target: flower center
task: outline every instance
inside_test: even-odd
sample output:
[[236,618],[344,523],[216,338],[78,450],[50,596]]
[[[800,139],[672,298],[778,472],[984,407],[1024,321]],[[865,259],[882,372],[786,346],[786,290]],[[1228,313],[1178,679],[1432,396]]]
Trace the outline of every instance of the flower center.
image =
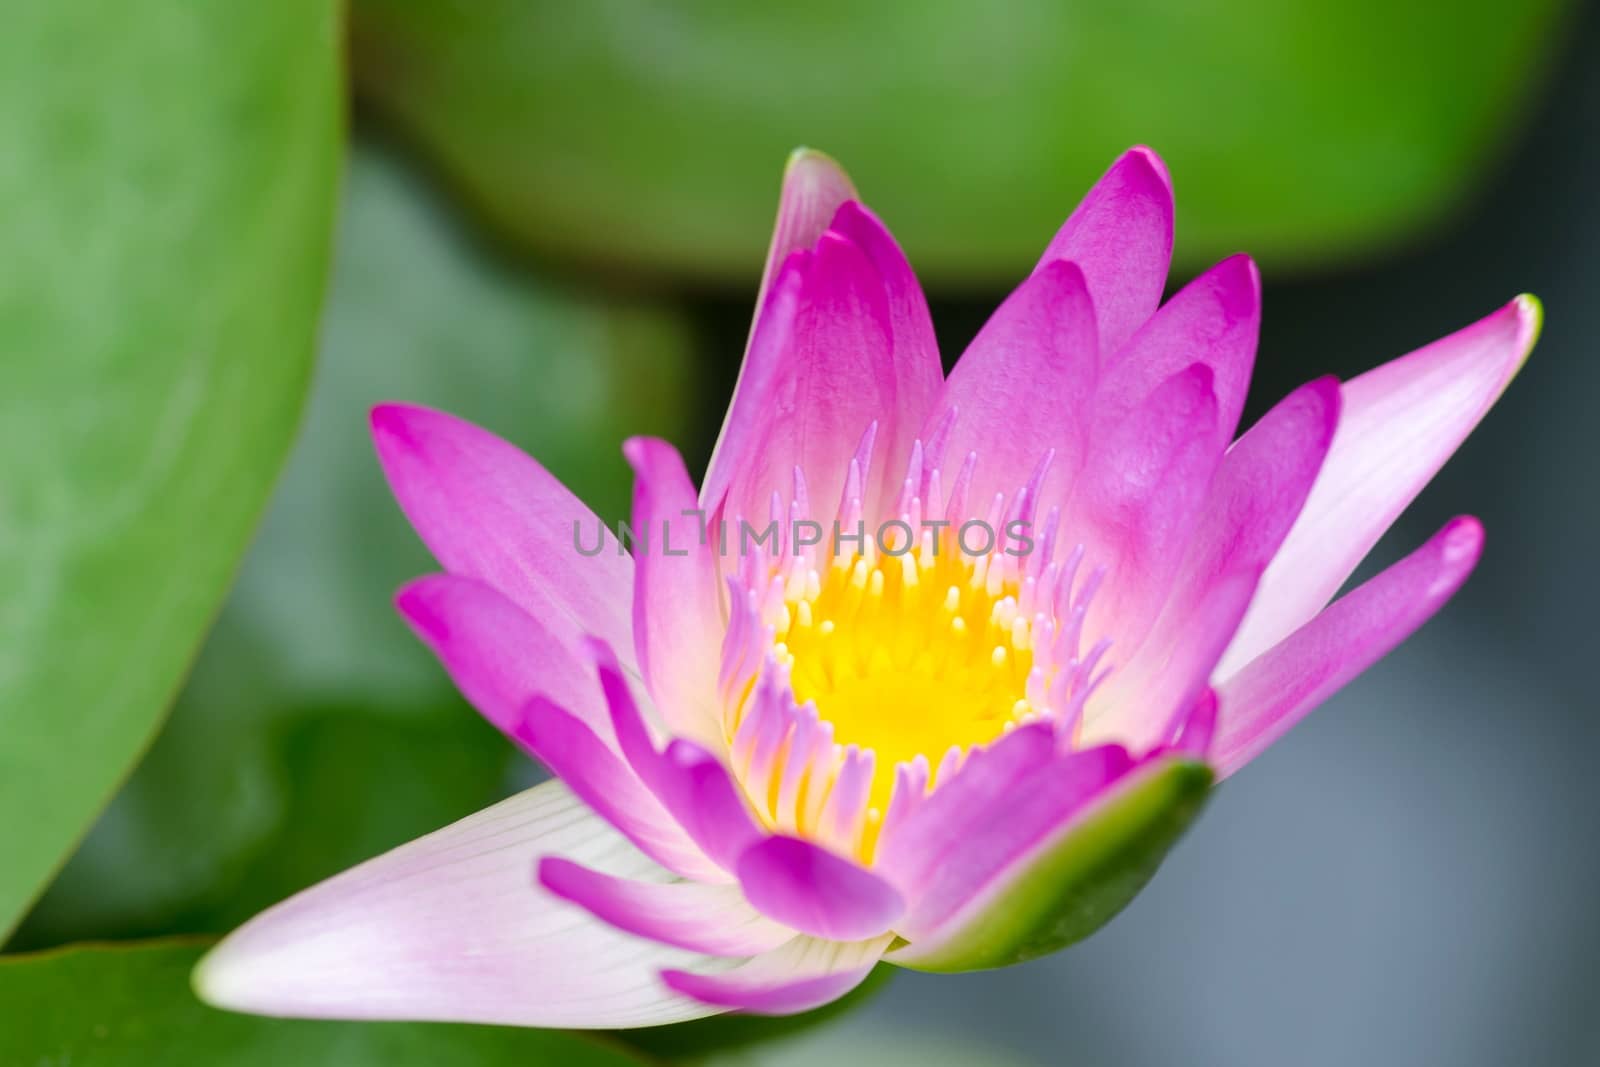
[[832,724],[834,743],[872,751],[876,758],[868,805],[882,813],[888,807],[897,765],[925,756],[934,775],[945,753],[985,744],[1036,713],[1026,694],[1034,660],[1031,621],[1020,612],[1017,581],[1001,576],[993,555],[971,556],[959,552],[953,539],[930,540],[921,550],[869,561],[861,556],[840,558],[787,604],[774,635],[778,657],[789,668],[792,691],[798,703],[813,702],[820,719]]

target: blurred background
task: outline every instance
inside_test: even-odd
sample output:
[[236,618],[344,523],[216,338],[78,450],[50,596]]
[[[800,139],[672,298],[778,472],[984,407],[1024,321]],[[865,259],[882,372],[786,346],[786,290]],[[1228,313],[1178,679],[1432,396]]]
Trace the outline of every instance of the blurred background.
[[[622,437],[658,433],[704,465],[738,366],[785,154],[801,142],[833,153],[903,243],[928,288],[948,365],[1099,173],[1129,144],[1150,143],[1169,163],[1179,204],[1174,286],[1228,252],[1251,251],[1265,274],[1265,323],[1247,420],[1306,378],[1357,373],[1473,321],[1524,290],[1544,299],[1547,325],[1532,361],[1486,421],[1376,552],[1387,562],[1463,511],[1483,517],[1489,543],[1479,571],[1442,615],[1223,788],[1149,888],[1102,933],[1064,954],[1000,972],[953,977],[896,973],[849,1010],[754,1045],[707,1037],[718,1063],[1235,1064],[1600,1064],[1600,848],[1590,763],[1600,738],[1588,668],[1600,634],[1595,432],[1600,324],[1600,10],[1574,3],[1132,3],[673,5],[626,0],[570,5],[524,0],[294,0],[265,11],[160,0],[135,13],[102,0],[18,8],[0,58],[0,688],[1,933],[20,915],[5,951],[224,931],[296,889],[492,802],[539,774],[471,711],[390,609],[395,587],[434,566],[390,500],[366,440],[366,408],[388,398],[441,406],[517,441],[611,520],[627,506]],[[81,967],[59,990],[144,1011],[114,954]],[[60,978],[0,955],[0,1031]],[[177,991],[161,1003],[190,1032],[213,1025]],[[55,1062],[0,1036],[0,1062]],[[349,1033],[339,1057],[304,1062],[368,1062]],[[169,1062],[235,1063],[217,1051]]]

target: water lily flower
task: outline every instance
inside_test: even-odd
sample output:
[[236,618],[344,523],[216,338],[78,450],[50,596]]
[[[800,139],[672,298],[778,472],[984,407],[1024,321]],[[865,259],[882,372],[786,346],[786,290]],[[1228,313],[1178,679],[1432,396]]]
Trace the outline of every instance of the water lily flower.
[[1298,388],[1235,440],[1257,344],[1261,286],[1248,257],[1226,259],[1162,302],[1174,232],[1170,181],[1156,154],[1138,147],[1116,161],[945,378],[923,296],[900,249],[830,159],[807,151],[791,159],[744,366],[712,460],[698,489],[667,442],[633,438],[623,449],[636,475],[629,550],[539,464],[490,433],[436,410],[385,404],[371,415],[378,456],[402,508],[444,569],[403,588],[397,607],[473,704],[556,778],[311,888],[244,925],[203,960],[195,985],[214,1005],[276,1015],[454,1020],[597,1029],[667,1023],[723,1011],[800,1012],[844,995],[881,962],[940,972],[1000,966],[1046,953],[1094,932],[1144,885],[1218,780],[1238,771],[1323,700],[1407,637],[1455,592],[1479,558],[1483,531],[1473,518],[1455,518],[1416,551],[1336,600],[1347,577],[1505,389],[1536,340],[1540,307],[1524,295],[1471,326],[1345,383],[1323,377]]

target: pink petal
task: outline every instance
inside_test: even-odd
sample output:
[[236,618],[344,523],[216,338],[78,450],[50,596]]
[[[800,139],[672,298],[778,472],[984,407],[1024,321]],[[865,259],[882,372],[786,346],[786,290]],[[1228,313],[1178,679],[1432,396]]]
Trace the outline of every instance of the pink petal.
[[787,258],[758,303],[746,352],[732,399],[700,491],[701,505],[708,514],[724,507],[726,495],[749,461],[749,457],[767,430],[768,404],[777,381],[784,372],[795,343],[800,296],[812,254],[803,249]]
[[[789,496],[796,466],[804,472],[810,498],[831,505],[840,499],[852,453],[867,428],[877,422],[882,433],[896,424],[897,383],[893,355],[893,328],[885,283],[865,251],[834,229],[824,233],[804,268],[789,350],[771,354],[779,361],[762,396],[756,399],[761,430],[754,435],[747,455],[730,457],[738,466],[726,503],[726,517],[763,524],[768,520],[770,495],[776,491]],[[880,466],[869,478],[870,496],[880,497],[891,482],[904,476]]]
[[1219,433],[1213,371],[1205,364],[1195,364],[1165,380],[1133,411],[1097,438],[1074,492],[1066,534],[1085,543],[1087,564],[1107,567],[1106,585],[1091,604],[1086,633],[1112,640],[1113,656],[1124,661],[1139,647],[1170,589],[1185,546],[1194,529],[1225,444]]
[[797,936],[794,930],[772,921],[750,908],[737,887],[684,881],[669,883],[643,882],[612,876],[559,857],[545,857],[538,865],[538,881],[544,888],[580,906],[603,921],[626,932],[696,952],[719,956],[752,956],[774,950]]
[[887,935],[869,941],[844,943],[798,938],[783,948],[730,970],[714,974],[699,974],[675,969],[664,971],[662,977],[669,988],[710,1005],[757,1014],[784,1015],[807,1011],[837,999],[863,982],[892,939]]
[[1428,482],[1495,402],[1527,357],[1538,334],[1542,313],[1533,297],[1522,296],[1478,323],[1345,383],[1340,423],[1320,474],[1299,517],[1264,576],[1254,604],[1218,671],[1225,679],[1313,617],[1327,603],[1396,518]]
[[944,858],[911,893],[909,911],[896,925],[896,932],[912,944],[914,950],[938,944],[959,930],[964,916],[980,909],[982,902],[1070,826],[1076,816],[1109,785],[1125,775],[1133,764],[1120,746],[1104,746],[1067,754],[1016,779],[1006,793],[984,807],[981,818],[946,851]]
[[701,881],[727,881],[727,876],[711,861],[632,770],[597,738],[592,730],[546,698],[538,697],[528,703],[521,722],[514,727],[511,734],[568,786],[579,797],[637,847],[661,865],[682,876]]
[[895,385],[894,418],[880,430],[875,449],[886,475],[892,479],[902,478],[909,462],[913,439],[934,404],[943,383],[943,371],[927,301],[912,268],[887,228],[864,206],[854,200],[841,205],[831,227],[857,245],[867,256],[885,284],[888,304]]
[[559,854],[620,877],[654,877],[658,870],[558,783],[549,782],[323,882],[260,915],[228,937],[199,964],[193,982],[202,999],[221,1008],[278,1016],[451,1021],[551,1027],[606,1028],[669,1023],[709,1015],[703,1003],[673,993],[649,977],[663,967],[703,968],[709,959],[623,933],[529,885],[530,864],[540,855]]
[[984,508],[997,492],[1011,499],[1049,451],[1055,453],[1039,496],[1045,500],[1059,499],[1083,460],[1088,426],[1082,418],[1094,389],[1097,347],[1094,313],[1082,271],[1072,263],[1056,261],[1043,266],[1013,292],[989,320],[957,363],[921,435],[926,440],[952,407],[956,412],[942,460],[951,475],[974,451],[978,458],[968,498]]
[[886,932],[904,910],[905,901],[893,887],[873,872],[812,842],[788,836],[770,836],[747,849],[738,860],[737,875],[747,901],[768,917],[814,937],[853,942]]
[[898,885],[920,885],[982,818],[991,805],[998,801],[1020,777],[1055,757],[1057,742],[1052,724],[1042,722],[1018,727],[989,746],[971,753],[958,771],[928,796],[892,829],[886,828],[878,845],[877,866]]
[[[389,403],[372,409],[371,424],[377,453],[396,498],[424,542],[448,572],[482,580],[536,616],[554,609],[568,616],[575,626],[631,649],[631,622],[627,608],[632,586],[632,564],[594,514],[534,460],[491,433],[440,411]],[[579,548],[600,544],[594,556],[581,555]]]
[[596,641],[591,646],[603,693],[610,706],[613,727],[631,770],[702,852],[725,871],[732,871],[743,851],[762,836],[743,797],[721,760],[697,744],[679,737],[670,742],[664,752],[658,752],[630,691],[625,675],[609,649]]
[[825,154],[812,149],[799,148],[790,155],[784,173],[778,213],[762,277],[761,294],[765,293],[780,266],[792,252],[813,246],[831,221],[842,204],[858,197],[849,177],[837,163]]
[[521,723],[525,704],[541,692],[569,710],[607,741],[612,737],[608,714],[582,645],[583,636],[572,618],[554,610],[532,616],[489,585],[471,578],[443,574],[426,576],[409,583],[396,597],[396,607],[424,643],[434,651],[466,698],[499,729],[509,732]]
[[1097,432],[1122,420],[1166,379],[1193,364],[1202,363],[1212,369],[1214,390],[1218,400],[1218,425],[1223,438],[1231,441],[1242,411],[1257,347],[1261,314],[1260,274],[1248,256],[1238,255],[1224,260],[1189,283],[1144,323],[1116,353],[1101,353],[1107,365],[1094,400]]
[[1295,633],[1227,679],[1219,688],[1219,722],[1211,756],[1221,778],[1229,775],[1258,755],[1315,707],[1409,636],[1453,595],[1472,570],[1481,554],[1483,531],[1476,519],[1464,517],[1453,520],[1421,548],[1329,606]]
[[1091,189],[1048,246],[1035,272],[1058,260],[1071,260],[1082,268],[1098,319],[1099,352],[1108,357],[1154,312],[1164,290],[1173,244],[1173,194],[1166,168],[1155,152],[1139,146],[1122,155]]
[[697,496],[679,454],[671,445],[657,439],[633,438],[624,444],[624,453],[635,472],[633,527],[644,541],[635,548],[634,633],[640,671],[669,731],[692,738],[713,749],[723,746],[716,686],[720,660],[720,638],[724,629],[713,540],[707,538],[706,516],[698,510]]

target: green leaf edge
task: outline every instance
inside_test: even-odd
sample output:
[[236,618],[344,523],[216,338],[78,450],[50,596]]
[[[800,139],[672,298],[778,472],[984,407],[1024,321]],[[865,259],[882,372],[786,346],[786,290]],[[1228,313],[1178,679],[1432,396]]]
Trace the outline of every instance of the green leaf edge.
[[1216,777],[1209,764],[1175,756],[1134,772],[1066,830],[951,940],[919,952],[909,943],[889,954],[890,963],[916,970],[947,973],[997,968],[1031,960],[1085,939],[1115,917],[1152,878],[1167,854],[1199,814]]

